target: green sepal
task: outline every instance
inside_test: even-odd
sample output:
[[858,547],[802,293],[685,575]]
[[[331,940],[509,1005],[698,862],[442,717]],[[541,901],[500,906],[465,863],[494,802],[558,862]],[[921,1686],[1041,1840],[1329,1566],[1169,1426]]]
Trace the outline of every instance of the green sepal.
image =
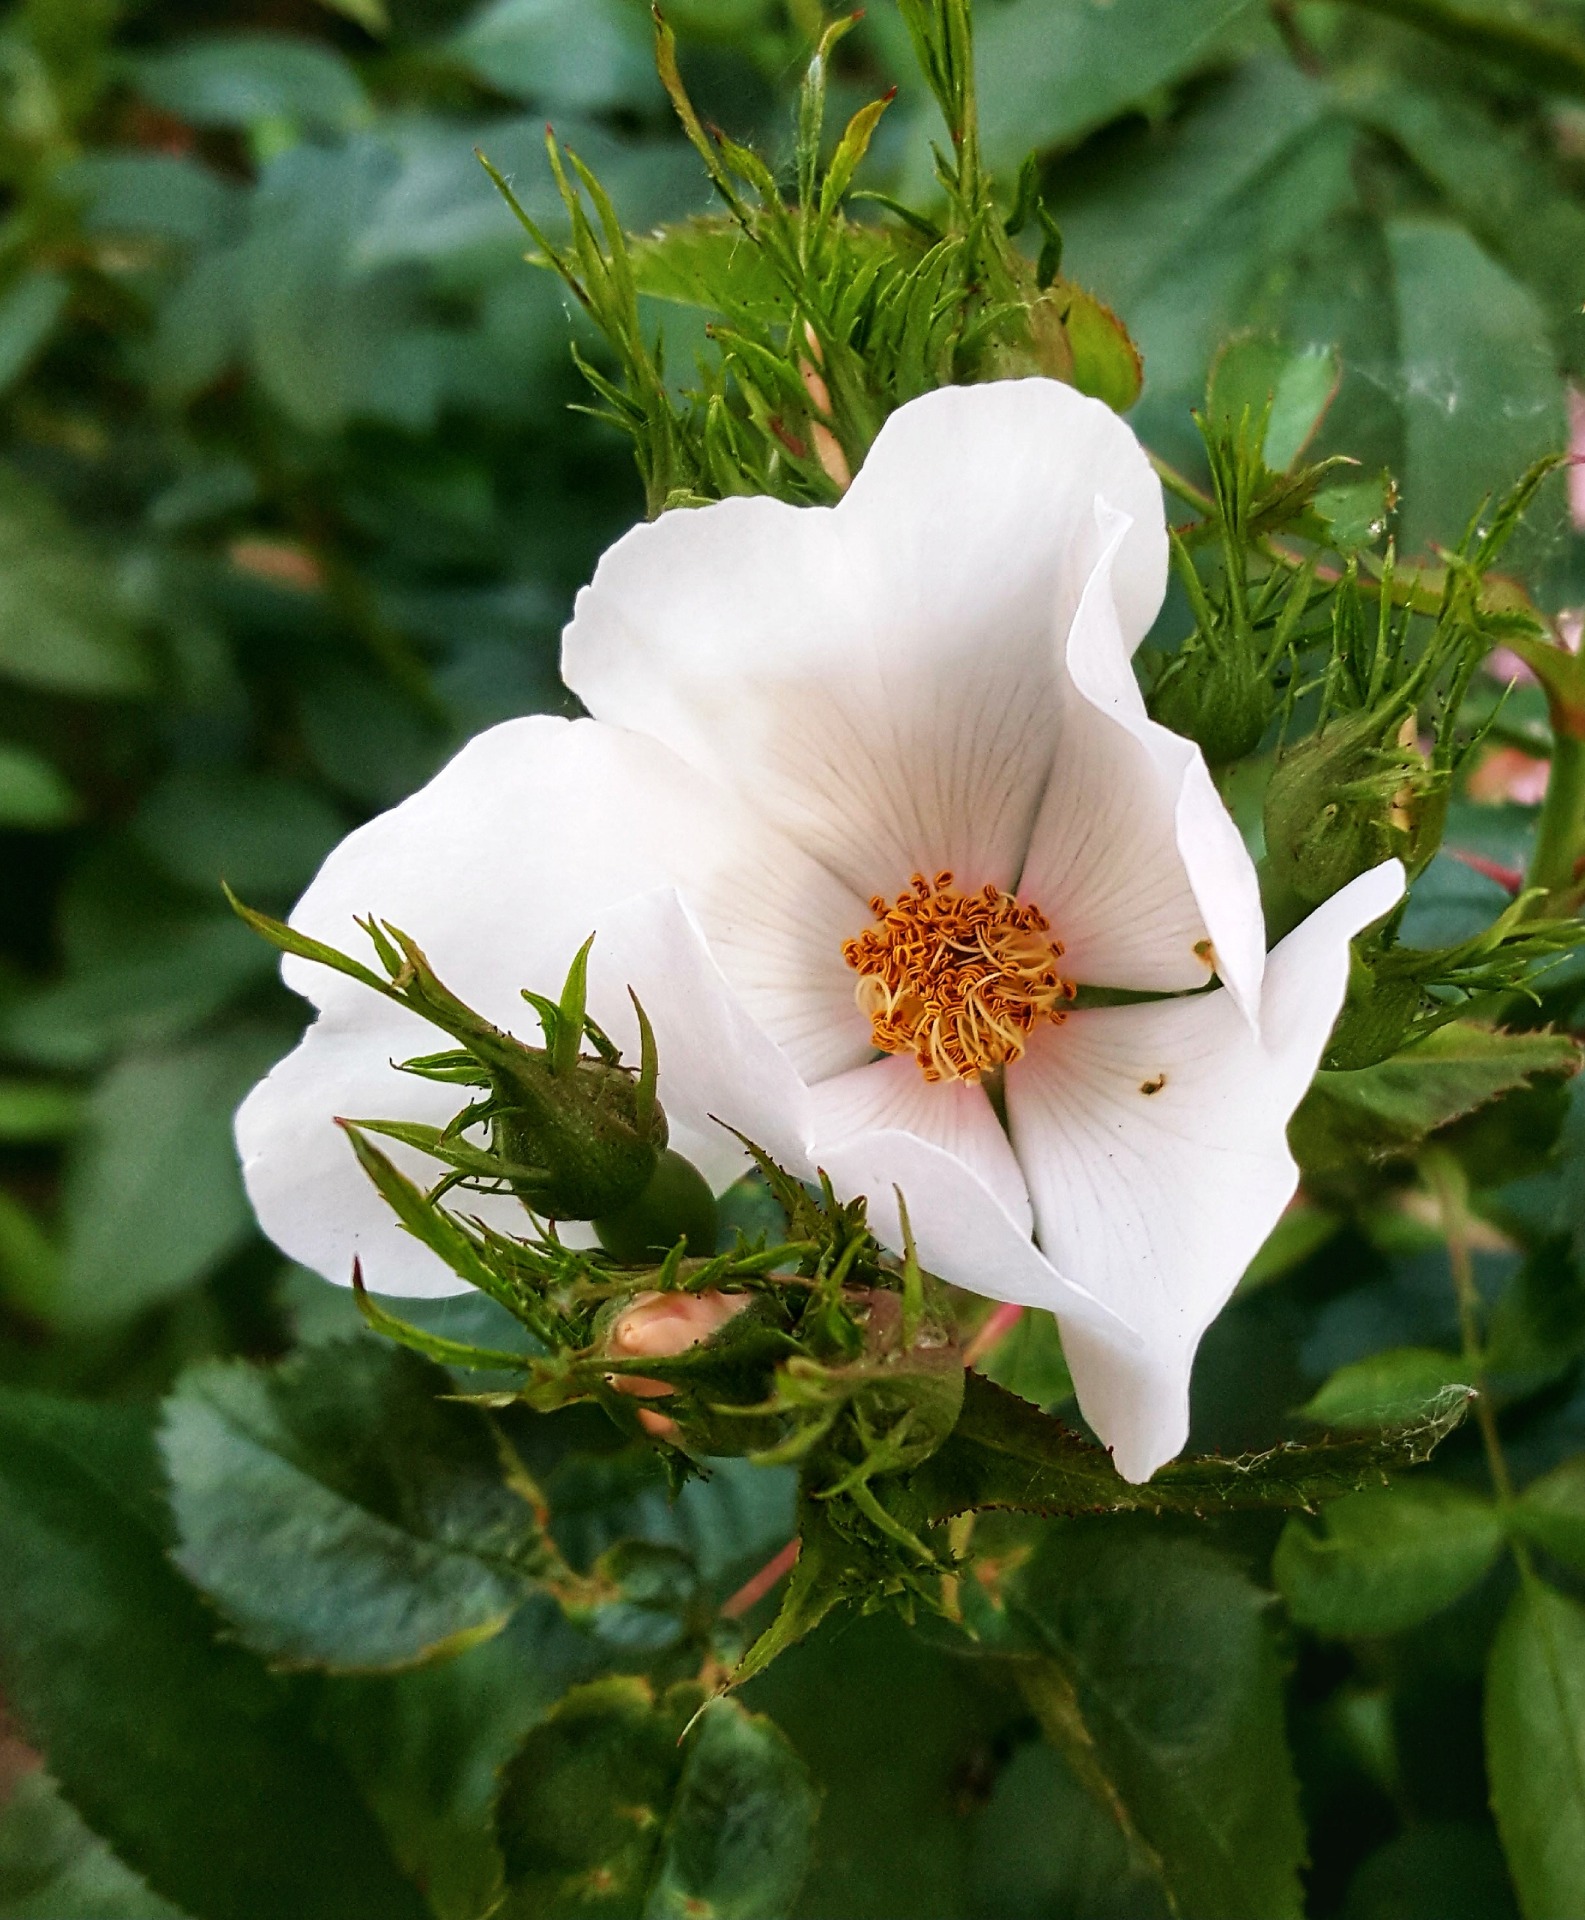
[[518,1371],[526,1365],[525,1354],[460,1342],[420,1329],[392,1314],[372,1298],[364,1282],[360,1261],[355,1259],[352,1272],[352,1288],[360,1313],[372,1330],[425,1357],[446,1366],[482,1371]]

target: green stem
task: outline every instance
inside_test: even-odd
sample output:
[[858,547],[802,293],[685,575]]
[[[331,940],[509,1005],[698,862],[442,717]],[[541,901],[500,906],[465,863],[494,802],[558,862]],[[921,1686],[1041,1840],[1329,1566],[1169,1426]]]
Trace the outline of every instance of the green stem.
[[[1496,1414],[1488,1386],[1480,1334],[1480,1304],[1473,1271],[1469,1234],[1468,1191],[1463,1171],[1452,1155],[1434,1149],[1422,1160],[1422,1172],[1439,1205],[1447,1247],[1460,1327],[1462,1357],[1477,1396],[1474,1410],[1494,1493],[1505,1516],[1515,1504],[1515,1488],[1503,1449]],[[1522,1579],[1533,1578],[1533,1564],[1527,1544],[1510,1527],[1509,1544]]]
[[1550,774],[1527,883],[1531,888],[1544,888],[1547,893],[1533,904],[1535,916],[1573,911],[1576,865],[1585,851],[1585,740],[1556,728]]

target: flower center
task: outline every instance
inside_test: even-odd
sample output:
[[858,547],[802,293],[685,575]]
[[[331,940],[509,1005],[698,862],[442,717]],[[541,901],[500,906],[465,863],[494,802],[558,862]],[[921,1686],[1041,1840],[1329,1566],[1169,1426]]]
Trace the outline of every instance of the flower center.
[[854,992],[859,1008],[871,1020],[874,1045],[888,1053],[912,1052],[927,1081],[972,1079],[1023,1056],[1030,1030],[1043,1018],[1060,1023],[1076,990],[1056,969],[1063,951],[1042,911],[989,884],[967,896],[954,888],[952,872],[940,872],[931,881],[916,872],[909,889],[891,902],[878,895],[869,902],[876,921],[841,947],[845,961],[860,975]]

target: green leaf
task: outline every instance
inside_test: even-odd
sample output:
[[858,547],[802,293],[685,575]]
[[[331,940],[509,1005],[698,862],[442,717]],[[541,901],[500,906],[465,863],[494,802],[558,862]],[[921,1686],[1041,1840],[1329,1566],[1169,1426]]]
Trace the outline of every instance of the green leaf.
[[497,1820],[508,1889],[500,1920],[568,1920],[587,1914],[610,1920],[684,1920],[703,1914],[719,1920],[783,1920],[805,1872],[816,1809],[815,1795],[801,1762],[771,1723],[731,1701],[716,1700],[697,1716],[701,1691],[685,1684],[658,1700],[644,1680],[615,1678],[574,1689],[529,1739],[505,1772]]
[[1232,1458],[1210,1456],[1177,1460],[1139,1487],[1117,1476],[1106,1453],[1037,1409],[971,1371],[959,1422],[949,1439],[917,1469],[874,1483],[890,1509],[909,1526],[938,1524],[961,1512],[987,1508],[1070,1515],[1103,1509],[1196,1514],[1238,1508],[1308,1508],[1325,1498],[1380,1482],[1389,1470],[1423,1461],[1463,1417],[1471,1397],[1467,1388],[1451,1388],[1420,1409],[1417,1417],[1379,1434],[1302,1445],[1290,1442],[1264,1452]]
[[[1189,411],[1203,399],[1208,365],[1221,342],[1266,313],[1280,264],[1314,242],[1336,209],[1354,198],[1350,170],[1355,133],[1332,115],[1327,92],[1286,63],[1253,61],[1224,81],[1205,85],[1169,122],[1117,132],[1110,166],[1065,172],[1054,184],[1054,212],[1066,237],[1065,270],[1124,317],[1143,357],[1148,380],[1134,423],[1152,449],[1179,463],[1199,461],[1202,451]],[[1333,329],[1327,319],[1292,330],[1296,341],[1329,340]],[[1118,16],[1092,12],[1102,31]]]
[[1485,1741],[1493,1810],[1526,1920],[1553,1920],[1574,1910],[1585,1879],[1585,1607],[1528,1576],[1513,1598],[1491,1652],[1486,1688]]
[[486,1413],[444,1399],[452,1384],[444,1370],[391,1345],[354,1341],[312,1348],[267,1371],[235,1362],[200,1366],[186,1374],[166,1408],[162,1442],[180,1540],[176,1562],[221,1610],[245,1642],[274,1663],[356,1670],[391,1668],[446,1655],[500,1631],[540,1574],[553,1565],[529,1484]]
[[1449,1606],[1486,1574],[1503,1547],[1502,1519],[1491,1501],[1440,1481],[1422,1480],[1398,1487],[1366,1489],[1326,1505],[1317,1524],[1295,1517],[1286,1525],[1273,1561],[1273,1576],[1298,1623],[1329,1635],[1377,1635],[1401,1632]]
[[69,824],[78,814],[79,804],[64,778],[49,760],[27,749],[6,743],[0,745],[0,826],[38,830],[57,828]]
[[1074,1391],[1054,1315],[1039,1309],[1026,1309],[1012,1328],[995,1345],[980,1364],[980,1371],[989,1379],[1032,1404],[1049,1409],[1071,1399]]
[[1438,1820],[1415,1824],[1369,1855],[1351,1879],[1344,1908],[1348,1920],[1494,1920],[1518,1920],[1518,1908],[1496,1833],[1488,1822]]
[[1143,1850],[1122,1830],[1111,1808],[1097,1803],[1054,1748],[1037,1739],[1022,1746],[998,1775],[990,1799],[975,1824],[972,1882],[982,1912],[997,1915],[1064,1916],[1064,1920],[1103,1915],[1113,1920],[1175,1920],[1167,1895]]
[[660,95],[645,9],[615,0],[495,0],[477,13],[452,43],[452,50],[479,79],[500,90],[551,107],[584,111],[653,107]]
[[155,1894],[91,1832],[45,1772],[35,1770],[12,1782],[0,1814],[0,1920],[57,1920],[68,1913],[75,1920],[185,1920],[177,1908]]
[[390,32],[390,21],[385,0],[320,0],[320,4],[363,27],[371,36],[382,37]]
[[1512,1512],[1513,1525],[1526,1537],[1572,1569],[1585,1573],[1585,1456],[1576,1456],[1525,1487]]
[[1071,144],[1154,91],[1191,71],[1212,52],[1219,36],[1249,8],[1249,0],[1136,0],[1120,9],[1054,0],[1007,0],[1004,5],[980,8],[975,19],[977,80],[981,109],[981,139],[987,166],[1011,175],[1029,148]]
[[350,128],[368,115],[368,100],[353,68],[324,43],[282,35],[227,34],[187,41],[170,51],[140,56],[130,64],[135,84],[147,100],[194,125],[246,129],[277,119],[332,131]]
[[1017,1672],[1020,1683],[1045,1732],[1098,1803],[1109,1808],[1178,1911],[1225,1920],[1282,1920],[1301,1911],[1298,1873],[1304,1842],[1284,1728],[1281,1670],[1267,1622],[1267,1598],[1228,1562],[1197,1542],[1110,1524],[1078,1523],[1054,1531],[1009,1586],[1007,1613],[1046,1657]]
[[115,1067],[94,1093],[86,1127],[74,1142],[66,1177],[66,1242],[61,1287],[50,1316],[60,1326],[81,1330],[114,1324],[172,1297],[195,1283],[251,1237],[254,1230],[230,1138],[230,1120],[240,1099],[282,1054],[284,1037],[270,1030],[244,1028],[160,1053],[132,1056]]
[[1308,1171],[1320,1172],[1355,1165],[1362,1159],[1386,1160],[1412,1152],[1429,1134],[1540,1075],[1576,1072],[1581,1056],[1578,1044],[1567,1035],[1541,1032],[1511,1033],[1461,1020],[1447,1023],[1404,1051],[1376,1065],[1353,1071],[1321,1070],[1289,1126],[1289,1140],[1299,1164]]
[[107,1056],[135,1048],[152,1049],[191,1032],[238,998],[264,984],[276,970],[274,955],[222,909],[221,913],[189,912],[162,925],[129,929],[120,948],[97,954],[38,992],[22,997],[0,1014],[0,1030],[9,1053],[43,1065],[77,1070],[99,1068]]
[[1585,42],[1569,20],[1567,4],[1550,12],[1543,6],[1497,5],[1488,0],[1349,0],[1352,5],[1404,21],[1464,53],[1483,56],[1504,65],[1545,92],[1585,93]]
[[1538,458],[1567,446],[1563,385],[1545,319],[1533,295],[1510,278],[1462,229],[1449,223],[1404,219],[1388,223],[1386,236],[1396,289],[1402,402],[1406,439],[1398,538],[1404,552],[1418,554],[1432,541],[1451,541],[1485,495],[1507,488]]
[[589,1680],[610,1664],[610,1650],[571,1624],[553,1599],[543,1594],[530,1597],[499,1635],[449,1659],[391,1674],[333,1677],[324,1682],[318,1725],[345,1760],[387,1833],[398,1862],[424,1889],[440,1920],[475,1920],[491,1911],[502,1890],[502,1869],[493,1820],[500,1771],[569,1686]]
[[1304,1415],[1320,1424],[1349,1431],[1373,1432],[1411,1418],[1440,1393],[1459,1386],[1470,1369],[1460,1356],[1429,1349],[1405,1348],[1386,1350],[1348,1364],[1334,1373],[1303,1408]]
[[[736,220],[728,216],[705,216],[671,225],[654,234],[634,238],[628,256],[639,294],[714,311],[735,318],[758,315],[762,320],[792,308],[785,284],[762,248],[750,241]],[[850,237],[861,244],[868,239],[878,254],[886,248],[885,235],[860,228]]]
[[96,1406],[5,1390],[0,1393],[0,1527],[6,1542],[6,1578],[0,1582],[0,1685],[75,1808],[158,1894],[208,1920],[428,1920],[428,1906],[396,1869],[380,1835],[338,1761],[309,1732],[310,1701],[239,1650],[217,1643],[209,1610],[169,1564],[150,1417],[140,1408]]
[[336,809],[305,785],[278,775],[254,774],[231,767],[182,768],[157,785],[144,799],[132,828],[134,837],[164,871],[182,884],[210,894],[222,879],[246,898],[286,899],[301,891],[346,831],[347,822]]
[[1585,1283],[1567,1240],[1560,1237],[1539,1245],[1510,1279],[1492,1310],[1487,1330],[1484,1359],[1487,1376],[1497,1376],[1499,1398],[1515,1397],[1533,1392],[1566,1372],[1585,1349]]
[[58,1139],[72,1132],[83,1118],[84,1102],[76,1089],[49,1081],[6,1079],[0,1081],[0,1141],[15,1143],[33,1143]]
[[6,391],[21,377],[48,339],[65,308],[71,285],[64,275],[54,271],[36,269],[22,275],[0,299],[0,392]]
[[1483,248],[1548,304],[1553,332],[1572,371],[1585,372],[1585,326],[1579,317],[1585,301],[1585,209],[1569,194],[1553,154],[1524,119],[1511,121],[1470,91],[1438,84],[1438,76],[1428,71],[1408,85],[1401,69],[1363,70],[1350,78],[1350,111],[1400,144],[1418,168],[1437,186]]
[[0,464],[0,676],[54,692],[91,696],[123,696],[148,690],[148,670],[139,641],[117,597],[109,572],[101,559],[58,510],[51,498],[11,469]]
[[1341,373],[1334,351],[1311,348],[1298,353],[1272,335],[1246,334],[1229,341],[1215,360],[1208,387],[1207,408],[1212,420],[1235,431],[1246,414],[1252,427],[1265,416],[1267,423],[1260,450],[1266,465],[1279,474],[1289,468],[1309,444],[1338,388]]

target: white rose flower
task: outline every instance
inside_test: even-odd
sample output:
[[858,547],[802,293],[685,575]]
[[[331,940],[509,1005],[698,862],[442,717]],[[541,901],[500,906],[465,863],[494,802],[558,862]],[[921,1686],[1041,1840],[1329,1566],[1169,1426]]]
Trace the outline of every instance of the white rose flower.
[[[1030,380],[932,392],[891,416],[844,499],[830,509],[739,497],[635,527],[604,555],[564,635],[563,674],[594,718],[509,721],[472,741],[423,791],[348,836],[299,902],[291,924],[328,943],[357,945],[354,916],[375,912],[417,938],[450,988],[492,1020],[536,1038],[519,989],[551,990],[592,930],[591,1013],[631,1048],[630,982],[654,1022],[674,1143],[724,1187],[744,1166],[726,1121],[802,1175],[824,1167],[841,1195],[868,1194],[876,1233],[898,1247],[900,1189],[924,1265],[963,1288],[1057,1314],[1082,1410],[1128,1479],[1145,1479],[1184,1444],[1193,1352],[1297,1186],[1285,1132],[1342,1003],[1351,937],[1396,903],[1403,870],[1391,861],[1351,883],[1266,956],[1256,874],[1196,747],[1149,720],[1129,663],[1164,595],[1167,544],[1160,486],[1132,432],[1103,405],[1055,382]],[[439,1295],[463,1285],[395,1222],[331,1124],[333,1115],[445,1121],[457,1092],[392,1069],[436,1042],[420,1020],[342,977],[288,957],[284,977],[320,1010],[302,1043],[245,1102],[237,1126],[248,1188],[265,1229],[285,1251],[333,1280],[347,1281],[355,1254],[377,1292]],[[1079,986],[1181,996],[1075,1008]],[[515,1201],[471,1197],[479,1215],[522,1227]]]

